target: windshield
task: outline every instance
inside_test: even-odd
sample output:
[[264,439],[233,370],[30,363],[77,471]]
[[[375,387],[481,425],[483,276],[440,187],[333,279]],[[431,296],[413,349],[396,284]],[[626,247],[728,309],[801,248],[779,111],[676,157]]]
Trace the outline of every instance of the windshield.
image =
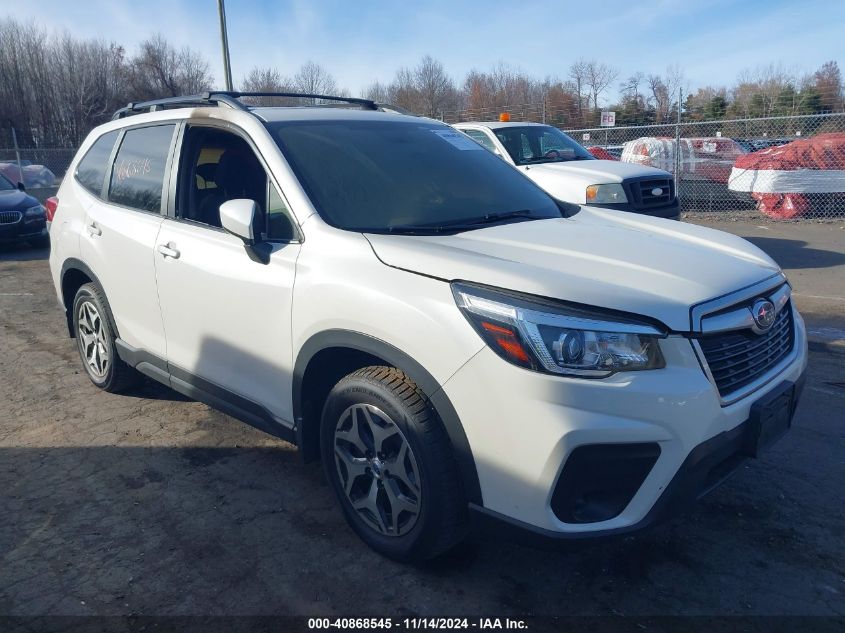
[[15,185],[2,174],[0,174],[0,191],[7,191],[16,189]]
[[595,160],[593,156],[579,144],[558,129],[550,126],[519,126],[498,128],[494,130],[497,137],[504,146],[515,163],[521,165],[578,160]]
[[339,228],[364,232],[424,232],[469,230],[485,223],[520,221],[561,217],[561,211],[556,202],[532,182],[471,139],[447,126],[424,120],[406,121],[333,120],[329,121],[297,121],[269,123],[268,127],[321,216],[328,223]]

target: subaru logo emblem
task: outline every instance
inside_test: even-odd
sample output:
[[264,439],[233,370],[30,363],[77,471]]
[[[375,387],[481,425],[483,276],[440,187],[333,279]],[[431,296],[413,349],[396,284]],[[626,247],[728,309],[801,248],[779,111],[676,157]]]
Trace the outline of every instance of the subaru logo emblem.
[[663,189],[659,187],[656,187],[651,190],[651,194],[654,196],[659,196],[663,194]]
[[752,316],[757,327],[762,331],[768,330],[773,324],[775,320],[775,308],[773,303],[767,299],[762,298],[755,301],[752,307]]

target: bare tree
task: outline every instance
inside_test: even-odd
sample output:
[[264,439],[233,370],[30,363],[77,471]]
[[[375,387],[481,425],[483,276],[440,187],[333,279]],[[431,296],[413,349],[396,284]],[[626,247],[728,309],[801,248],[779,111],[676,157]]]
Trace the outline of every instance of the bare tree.
[[672,96],[668,87],[663,78],[655,74],[650,74],[647,79],[647,82],[650,93],[650,101],[654,108],[655,122],[660,123],[666,120],[669,114],[671,108]]
[[389,92],[389,86],[383,84],[378,81],[375,81],[367,87],[364,93],[366,98],[379,103],[386,103],[390,101]]
[[599,106],[599,99],[618,75],[618,70],[606,64],[592,60],[586,63],[585,85],[591,95],[593,108],[598,110]]
[[620,84],[620,91],[622,94],[632,98],[636,98],[640,97],[640,86],[644,79],[644,74],[638,70]]
[[421,108],[421,114],[432,117],[442,117],[444,111],[456,106],[457,99],[455,86],[443,67],[442,63],[427,55],[425,55],[413,72],[413,84],[419,95]]
[[569,77],[571,80],[573,88],[578,98],[578,113],[583,122],[584,101],[587,100],[586,108],[589,108],[589,94],[587,90],[588,80],[588,63],[582,58],[580,58],[572,63],[569,69]]
[[141,53],[130,62],[130,79],[133,93],[136,98],[143,99],[199,93],[210,88],[212,82],[208,62],[187,47],[177,50],[160,35],[156,35],[141,43]]
[[[241,92],[294,92],[295,90],[290,79],[281,76],[277,69],[269,67],[253,67],[241,85]],[[244,100],[258,106],[276,106],[295,105],[297,100],[276,97],[248,97]]]
[[[293,79],[293,85],[296,91],[307,94],[317,94],[334,95],[338,93],[338,89],[337,84],[333,76],[322,66],[310,60],[304,63]],[[311,101],[316,104],[316,99]]]

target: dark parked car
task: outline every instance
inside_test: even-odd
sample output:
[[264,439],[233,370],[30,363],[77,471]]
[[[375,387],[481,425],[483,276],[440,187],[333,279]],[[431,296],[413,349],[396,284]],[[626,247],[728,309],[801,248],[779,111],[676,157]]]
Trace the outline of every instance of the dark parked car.
[[49,236],[46,224],[47,217],[44,207],[33,197],[27,194],[22,184],[15,185],[7,178],[0,173],[0,242],[27,242],[34,247],[43,248],[49,246]]
[[797,139],[793,137],[791,138],[765,138],[743,139],[733,139],[738,143],[748,152],[754,152],[772,147],[782,146]]
[[50,169],[43,165],[39,164],[34,164],[30,161],[24,160],[20,160],[20,166],[15,162],[0,162],[0,175],[4,176],[13,182],[23,182],[25,186],[32,188],[51,187],[55,185],[57,180],[55,175]]

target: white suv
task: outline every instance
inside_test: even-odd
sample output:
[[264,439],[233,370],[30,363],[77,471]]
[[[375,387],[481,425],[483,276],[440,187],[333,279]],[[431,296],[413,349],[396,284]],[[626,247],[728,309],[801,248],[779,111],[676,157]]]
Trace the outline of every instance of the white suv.
[[612,160],[597,159],[583,147],[560,130],[550,125],[520,122],[500,121],[458,123],[453,126],[519,170],[557,199],[582,205],[632,212],[656,217],[680,219],[680,203],[676,194],[675,182],[672,173],[653,167]]
[[132,105],[89,134],[61,186],[51,232],[51,270],[67,324],[91,381],[106,391],[126,390],[141,373],[299,446],[305,460],[321,459],[350,526],[375,550],[399,560],[431,558],[461,540],[472,515],[498,519],[542,535],[564,539],[626,532],[649,524],[678,501],[701,495],[790,426],[806,363],[805,330],[784,275],[770,258],[741,238],[695,226],[559,202],[465,135],[433,120],[388,112],[370,101],[350,100],[346,107],[249,108],[232,92]]

